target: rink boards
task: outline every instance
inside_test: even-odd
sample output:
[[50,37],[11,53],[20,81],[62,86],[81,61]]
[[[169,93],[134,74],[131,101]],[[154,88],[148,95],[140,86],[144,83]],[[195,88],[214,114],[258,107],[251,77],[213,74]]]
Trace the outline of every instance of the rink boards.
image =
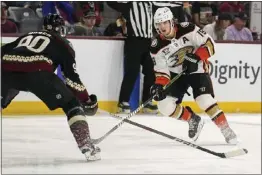
[[[239,113],[261,113],[261,45],[257,44],[244,44],[218,43],[216,46],[216,55],[209,59],[211,63],[210,70],[211,76],[216,97],[222,109],[226,112]],[[122,40],[115,40],[81,39],[70,39],[76,52],[77,70],[83,83],[86,85],[88,91],[97,95],[99,100],[99,108],[112,112],[116,112],[116,106],[119,94],[121,83],[123,76],[123,50],[124,44]],[[8,108],[3,111],[3,114],[13,115],[24,114],[28,115],[45,114],[62,114],[62,110],[57,110],[50,112],[46,106],[35,96],[29,93],[20,93],[14,100]],[[192,95],[184,97],[184,104],[189,105],[197,112],[201,112],[193,100]],[[2,37],[2,43],[7,43],[13,41],[16,37]],[[189,92],[192,94],[190,88]]]

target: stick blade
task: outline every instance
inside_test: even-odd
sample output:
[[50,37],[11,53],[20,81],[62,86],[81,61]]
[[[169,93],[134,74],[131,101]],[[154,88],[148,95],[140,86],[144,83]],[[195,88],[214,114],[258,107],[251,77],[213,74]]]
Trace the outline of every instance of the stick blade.
[[246,149],[239,149],[225,153],[224,154],[223,158],[224,157],[225,158],[229,158],[239,156],[244,155],[248,153],[248,150]]

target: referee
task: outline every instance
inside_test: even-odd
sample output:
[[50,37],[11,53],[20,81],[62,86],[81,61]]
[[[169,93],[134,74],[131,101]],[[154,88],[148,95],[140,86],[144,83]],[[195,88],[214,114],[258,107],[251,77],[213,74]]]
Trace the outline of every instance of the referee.
[[[154,67],[153,62],[150,55],[150,51],[151,39],[153,36],[153,16],[158,7],[168,6],[169,7],[177,8],[176,10],[172,9],[179,14],[173,16],[179,16],[178,21],[183,23],[183,11],[182,4],[173,3],[142,1],[115,2],[109,1],[111,2],[107,2],[108,6],[117,11],[122,13],[122,14],[126,20],[127,32],[127,37],[125,41],[124,50],[125,58],[124,63],[125,67],[124,68],[125,72],[121,87],[118,106],[120,112],[126,113],[130,113],[130,109],[129,100],[136,80],[140,72],[140,65],[142,65],[142,72],[144,75],[144,82],[143,86],[142,103],[149,99],[150,95],[150,87],[154,84],[155,78],[153,67]],[[144,112],[157,113],[157,106],[151,103],[144,107]]]

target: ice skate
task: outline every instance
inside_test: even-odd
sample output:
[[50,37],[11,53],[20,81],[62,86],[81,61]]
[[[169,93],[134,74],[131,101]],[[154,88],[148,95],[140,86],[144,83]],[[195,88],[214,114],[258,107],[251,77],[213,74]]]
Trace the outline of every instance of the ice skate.
[[[77,116],[74,118],[78,117],[74,123],[71,123],[72,119],[69,121],[70,127],[71,132],[72,132],[75,139],[80,150],[85,156],[88,162],[89,161],[99,160],[101,159],[100,154],[101,151],[100,148],[95,146],[91,141],[88,123],[86,122],[85,118],[81,118],[86,116],[79,116],[81,115]],[[81,119],[83,120],[80,120]]]
[[189,133],[188,131],[189,138],[190,138],[194,141],[196,141],[198,138],[201,132],[204,125],[204,121],[201,117],[197,115],[192,111],[190,107],[187,106],[186,109],[192,114],[191,118],[188,122],[189,126]]
[[221,128],[221,131],[224,137],[225,137],[225,141],[229,144],[231,144],[235,145],[239,143],[239,140],[238,140],[236,135],[232,129],[228,126],[227,126],[223,128]]
[[127,114],[131,112],[130,104],[127,102],[120,102],[118,105],[118,113],[123,113]]
[[158,113],[158,109],[157,105],[155,105],[151,102],[149,103],[142,109],[143,113],[150,114],[157,114]]
[[88,161],[92,161],[101,160],[100,152],[101,152],[100,148],[96,146],[92,145],[86,145],[80,148],[80,149],[83,154],[84,154],[87,160]]

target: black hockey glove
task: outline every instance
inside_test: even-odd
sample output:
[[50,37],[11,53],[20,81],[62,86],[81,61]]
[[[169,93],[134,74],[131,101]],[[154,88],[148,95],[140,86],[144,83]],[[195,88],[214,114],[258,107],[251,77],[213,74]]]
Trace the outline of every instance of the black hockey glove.
[[82,103],[83,108],[85,113],[85,115],[91,116],[95,115],[98,109],[98,104],[96,95],[92,94],[89,96],[91,101],[90,102],[86,102]]
[[164,90],[163,85],[159,84],[155,84],[151,86],[150,91],[150,95],[155,97],[153,99],[156,101],[160,101],[166,98],[166,95]]
[[196,72],[198,69],[198,63],[201,59],[196,55],[191,53],[187,53],[185,56],[182,66],[185,71],[186,74],[191,74],[189,73]]

